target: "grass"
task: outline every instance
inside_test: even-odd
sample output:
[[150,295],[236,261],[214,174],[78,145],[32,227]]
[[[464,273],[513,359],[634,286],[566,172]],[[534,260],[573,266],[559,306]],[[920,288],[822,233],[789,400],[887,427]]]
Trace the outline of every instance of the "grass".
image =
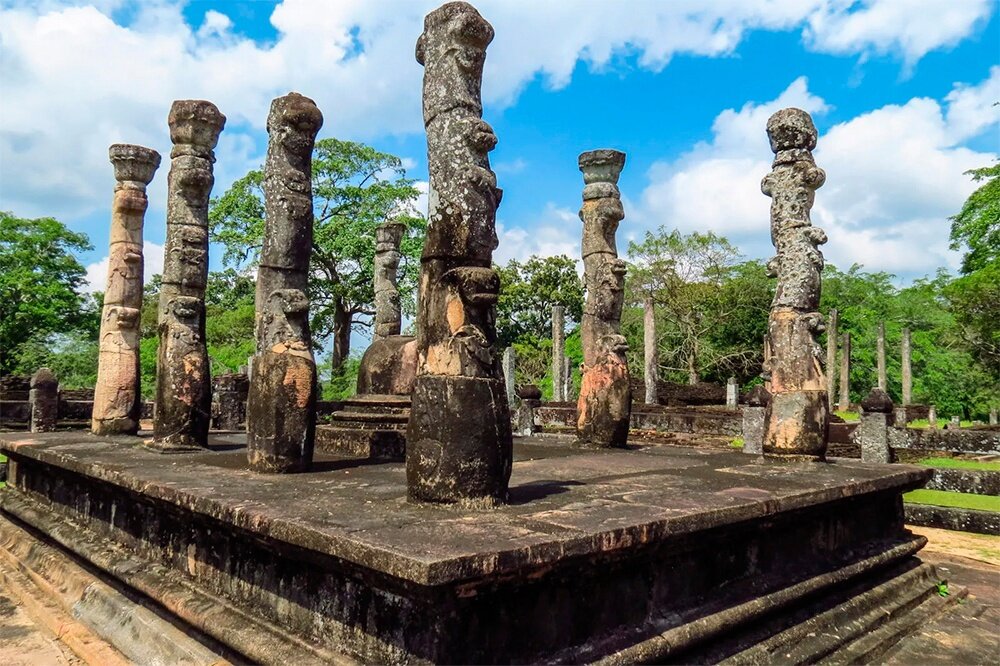
[[990,462],[953,458],[930,457],[919,461],[919,464],[938,468],[961,469],[992,471],[1000,471],[1000,462]]
[[730,442],[729,446],[733,448],[742,449],[744,446],[744,439],[741,437],[737,437]]
[[904,501],[916,504],[923,504],[947,507],[982,510],[996,512],[1000,512],[1000,497],[935,490],[920,489],[903,494]]
[[845,421],[850,422],[855,422],[860,420],[859,412],[851,411],[835,411],[834,413]]
[[[929,428],[930,426],[928,419],[916,419],[905,424],[910,428]],[[950,421],[946,419],[938,419],[937,424],[937,428],[943,428]],[[966,420],[962,420],[960,423],[960,427],[965,428],[969,427],[973,425],[972,421]]]

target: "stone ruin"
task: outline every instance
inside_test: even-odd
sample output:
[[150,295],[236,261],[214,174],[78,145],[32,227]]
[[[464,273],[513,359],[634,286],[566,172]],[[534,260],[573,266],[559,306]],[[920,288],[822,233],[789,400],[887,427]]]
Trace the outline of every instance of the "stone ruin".
[[788,108],[776,112],[767,121],[767,132],[775,157],[772,170],[763,180],[761,187],[764,194],[771,197],[771,237],[778,254],[768,262],[769,275],[777,278],[776,292],[770,310],[764,369],[771,400],[768,408],[763,448],[766,453],[803,455],[823,459],[827,448],[829,407],[821,350],[816,338],[824,329],[824,319],[818,311],[824,258],[817,247],[828,240],[823,230],[812,226],[809,217],[817,188],[825,182],[825,172],[816,166],[811,151],[816,147],[817,133],[810,116],[800,109]]
[[486,48],[495,35],[492,26],[469,4],[454,1],[428,14],[416,48],[416,60],[424,66],[423,112],[427,138],[430,181],[427,235],[421,261],[417,341],[418,363],[407,435],[406,462],[409,497],[417,500],[474,505],[496,505],[506,502],[512,459],[511,421],[496,336],[495,311],[500,285],[499,275],[492,267],[492,254],[498,243],[495,226],[496,209],[502,197],[487,157],[498,141],[489,124],[482,120],[481,84]]
[[211,396],[208,358],[205,337],[205,292],[208,270],[208,203],[213,183],[214,149],[226,120],[216,106],[209,101],[183,100],[173,102],[168,119],[173,145],[168,183],[165,254],[158,315],[159,341],[156,382],[156,409],[154,415],[154,438],[147,446],[164,451],[195,450],[206,446],[211,416]]
[[316,136],[323,123],[323,116],[312,100],[295,92],[273,100],[267,122],[269,142],[265,166],[264,191],[266,224],[255,293],[255,317],[256,353],[253,357],[247,411],[247,452],[250,469],[262,472],[291,472],[307,470],[312,463],[316,417],[316,396],[317,374],[309,325],[308,279],[313,237],[312,154]]
[[625,337],[620,334],[620,322],[624,299],[625,262],[618,257],[615,239],[617,228],[624,215],[617,182],[625,161],[625,153],[613,150],[596,150],[580,154],[579,165],[584,177],[583,205],[580,212],[583,228],[582,248],[586,297],[581,326],[584,363],[578,407],[577,434],[580,445],[602,447],[625,447],[628,435],[632,400],[628,367],[625,356],[628,346]]
[[109,148],[109,156],[114,169],[116,183],[112,208],[108,277],[105,290],[99,338],[99,359],[91,428],[95,435],[125,434],[134,435],[138,432],[141,413],[139,327],[143,296],[143,222],[148,203],[146,189],[160,164],[161,156],[154,150],[137,145],[115,144]]

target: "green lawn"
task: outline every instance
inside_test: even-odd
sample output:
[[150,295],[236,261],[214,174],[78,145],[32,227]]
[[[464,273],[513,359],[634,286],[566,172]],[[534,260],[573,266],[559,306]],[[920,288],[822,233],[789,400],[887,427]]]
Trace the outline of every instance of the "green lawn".
[[954,458],[931,457],[921,460],[919,464],[940,468],[963,469],[993,471],[1000,471],[1000,462],[992,462],[969,460]]
[[[930,426],[928,419],[916,419],[907,423],[906,426],[910,428],[929,428]],[[949,419],[941,419],[939,418],[937,422],[937,427],[942,428],[949,423]],[[960,423],[960,427],[965,428],[972,426],[972,421],[962,420]]]
[[916,504],[924,504],[947,507],[961,508],[1000,512],[1000,497],[951,492],[947,491],[919,489],[904,494],[904,501]]
[[835,411],[834,413],[845,421],[848,422],[856,422],[860,420],[860,416],[858,412],[850,411]]

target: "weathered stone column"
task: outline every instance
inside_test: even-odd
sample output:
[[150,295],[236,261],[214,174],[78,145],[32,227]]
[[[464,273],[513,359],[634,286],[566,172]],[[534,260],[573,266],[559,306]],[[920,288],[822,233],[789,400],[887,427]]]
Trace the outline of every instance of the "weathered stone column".
[[160,163],[160,154],[154,150],[137,145],[115,144],[109,148],[109,156],[114,169],[116,183],[112,207],[108,277],[105,290],[100,332],[98,373],[95,387],[91,429],[97,435],[120,434],[134,435],[138,431],[141,407],[139,341],[139,325],[143,294],[143,222],[148,203],[146,189]]
[[481,84],[486,48],[494,36],[493,28],[469,3],[451,2],[427,14],[416,49],[416,58],[425,68],[423,83],[423,109],[428,145],[429,185],[427,234],[421,262],[417,342],[418,364],[407,436],[406,458],[408,493],[412,500],[491,506],[506,502],[512,461],[512,430],[496,336],[495,309],[500,286],[499,276],[492,266],[492,254],[497,245],[495,214],[502,195],[487,159],[497,140],[492,128],[482,119]]
[[307,293],[313,237],[312,154],[316,135],[323,123],[323,116],[312,100],[295,92],[273,100],[267,120],[269,139],[263,182],[266,220],[255,294],[255,330],[256,344],[247,410],[247,450],[249,466],[254,471],[286,473],[307,470],[311,464],[314,444],[317,372],[311,346]]
[[218,430],[241,430],[246,420],[246,411],[249,389],[249,379],[245,373],[224,373],[213,378],[213,396],[215,405],[214,414],[214,428]]
[[930,428],[937,428],[937,422],[936,405],[930,405],[928,409],[928,423]]
[[570,360],[568,356],[564,356],[563,363],[563,392],[565,401],[569,402],[572,401],[573,387],[573,380]]
[[581,333],[584,359],[582,383],[578,403],[577,437],[579,445],[599,447],[626,447],[631,412],[631,391],[628,367],[625,356],[628,349],[626,339],[619,333],[624,294],[625,263],[617,254],[615,234],[624,214],[617,182],[625,161],[625,153],[614,150],[595,150],[580,154],[579,165],[584,177],[583,203],[580,214],[583,225],[582,249],[586,297],[581,326]]
[[958,430],[961,426],[959,416],[953,415],[950,419],[949,423],[945,425],[945,429],[950,430]]
[[519,404],[516,416],[517,422],[516,431],[519,436],[530,436],[541,429],[535,425],[535,410],[541,406],[541,391],[536,385],[527,385],[521,387],[518,391]]
[[56,430],[58,415],[59,390],[57,378],[49,368],[42,367],[31,376],[29,392],[30,420],[30,432],[50,432]]
[[877,385],[880,390],[887,391],[886,354],[885,356],[885,329],[884,322],[879,322],[877,333]]
[[400,334],[402,321],[400,299],[397,278],[397,272],[401,257],[400,246],[405,229],[405,225],[399,222],[389,221],[376,228],[375,279],[374,287],[375,297],[375,316],[373,341]]
[[210,101],[182,100],[173,102],[168,119],[173,148],[171,152],[166,220],[167,232],[158,317],[159,340],[154,423],[154,439],[147,445],[162,451],[195,449],[206,445],[211,415],[210,372],[205,339],[204,298],[208,269],[208,244],[207,211],[213,180],[214,149],[226,119]]
[[837,360],[838,332],[838,320],[839,314],[837,309],[832,308],[829,313],[826,325],[827,347],[827,352],[825,368],[827,375],[827,391],[831,401],[836,394],[837,384],[836,385],[837,373],[837,369],[836,364]]
[[565,391],[564,370],[565,336],[564,305],[552,305],[552,378],[553,388],[552,401],[557,402],[564,402],[567,398]]
[[994,407],[990,409],[989,414],[989,425],[998,425],[998,409]]
[[516,404],[517,400],[516,389],[516,357],[514,347],[507,347],[504,351],[502,360],[506,392],[508,404],[512,406]]
[[912,404],[912,379],[911,356],[911,336],[909,328],[904,328],[902,332],[901,351],[902,358],[901,364],[902,401],[904,406]]
[[726,406],[731,409],[736,409],[738,406],[738,395],[739,395],[737,382],[735,377],[730,377],[727,382],[726,393]]
[[767,132],[775,157],[772,170],[762,181],[762,192],[771,198],[771,237],[778,254],[768,262],[769,273],[777,278],[776,291],[769,316],[768,345],[770,352],[764,374],[770,375],[771,401],[767,414],[764,448],[766,453],[797,454],[823,458],[827,447],[829,406],[826,380],[821,361],[822,351],[815,338],[823,329],[823,317],[817,310],[820,298],[823,257],[817,246],[828,240],[823,230],[811,225],[809,215],[816,191],[825,181],[825,172],[816,166],[811,153],[816,144],[817,134],[810,116],[802,110],[790,108],[776,112],[768,119]]
[[875,387],[861,403],[860,423],[857,429],[854,439],[859,442],[861,449],[861,458],[863,462],[887,463],[891,462],[892,455],[889,443],[888,428],[893,426],[895,422],[894,412],[892,400],[884,390]]
[[764,451],[763,447],[766,422],[766,412],[771,400],[771,396],[763,385],[757,385],[749,394],[743,410],[743,436],[744,444],[743,453],[761,455]]
[[658,363],[657,356],[655,314],[654,302],[651,296],[647,296],[644,300],[644,368],[645,404],[657,404]]
[[842,335],[841,355],[840,378],[838,408],[841,412],[849,410],[850,404],[850,396],[849,392],[850,384],[851,339],[851,333],[847,332]]

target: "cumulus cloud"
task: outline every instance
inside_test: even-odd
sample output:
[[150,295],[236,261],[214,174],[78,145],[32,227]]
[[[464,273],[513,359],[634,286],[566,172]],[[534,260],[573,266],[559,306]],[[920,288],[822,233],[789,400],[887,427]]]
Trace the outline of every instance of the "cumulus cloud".
[[523,261],[533,255],[543,256],[553,256],[563,254],[575,259],[581,257],[581,224],[577,212],[549,203],[543,211],[528,224],[521,227],[511,227],[505,224],[502,219],[498,220],[497,229],[499,244],[494,254],[494,261],[500,265],[512,259]]
[[[872,270],[886,270],[908,277],[931,272],[940,265],[957,267],[957,254],[948,249],[948,219],[976,187],[963,172],[995,161],[996,154],[976,151],[961,145],[997,124],[999,115],[989,100],[997,99],[1000,68],[994,67],[987,79],[975,85],[959,84],[941,101],[917,97],[902,105],[888,105],[835,125],[821,134],[815,156],[818,164],[828,172],[826,184],[817,194],[812,220],[827,231],[830,241],[823,249],[829,261],[843,267],[859,262]],[[773,251],[768,242],[769,199],[760,193],[760,179],[769,171],[771,155],[764,132],[767,117],[780,107],[798,106],[821,118],[827,103],[809,92],[806,78],[795,80],[776,100],[721,112],[713,125],[713,140],[699,144],[676,161],[657,163],[649,170],[649,182],[632,217],[648,228],[662,225],[688,232],[709,229],[732,238],[751,256],[766,257]]]
[[[48,214],[82,216],[106,203],[107,145],[118,140],[170,151],[165,118],[172,99],[211,98],[229,118],[218,161],[217,188],[258,164],[269,100],[292,89],[310,95],[326,113],[326,133],[361,140],[420,131],[420,69],[412,56],[423,15],[439,1],[401,2],[286,0],[276,5],[270,19],[278,38],[261,44],[236,33],[232,19],[221,11],[207,11],[200,25],[186,24],[180,3],[167,1],[132,3],[116,0],[9,2],[0,14],[3,67],[0,94],[6,101],[0,133],[0,185],[6,205],[24,215]],[[552,89],[567,85],[578,61],[600,69],[621,53],[635,54],[640,67],[659,69],[678,53],[709,56],[731,53],[749,30],[803,30],[808,48],[839,53],[899,52],[909,63],[968,34],[993,11],[990,0],[923,0],[901,18],[897,0],[872,0],[861,4],[836,0],[721,0],[703,5],[652,1],[636,2],[624,13],[616,3],[482,0],[478,4],[499,35],[490,50],[484,88],[488,104],[511,104],[525,85],[539,76]]]
[[[86,283],[81,290],[85,293],[102,292],[106,289],[109,265],[109,257],[105,257],[86,266]],[[147,241],[143,245],[144,269],[144,283],[148,283],[154,275],[163,273],[164,246]]]

